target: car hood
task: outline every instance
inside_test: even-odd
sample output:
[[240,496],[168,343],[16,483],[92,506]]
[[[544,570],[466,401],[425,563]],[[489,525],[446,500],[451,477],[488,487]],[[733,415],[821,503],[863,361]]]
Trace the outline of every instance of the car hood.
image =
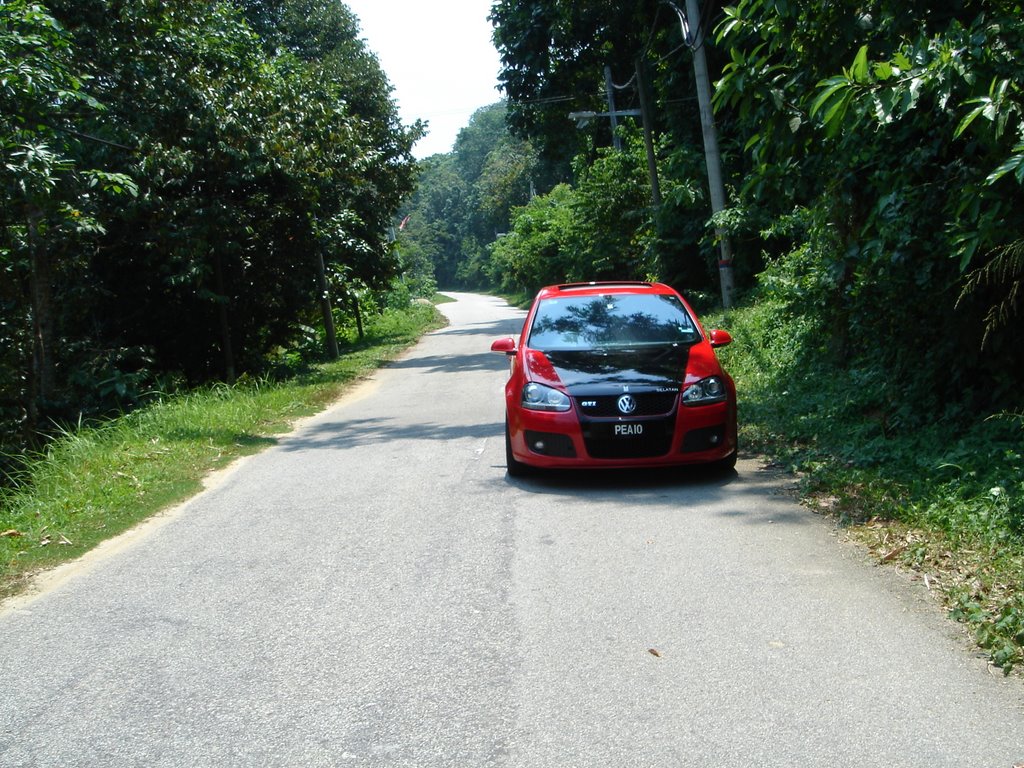
[[599,395],[605,393],[621,393],[625,385],[637,391],[679,390],[685,375],[690,348],[684,344],[604,350],[566,350],[542,352],[531,350],[527,360],[530,377],[535,380],[551,384],[561,383],[573,395]]

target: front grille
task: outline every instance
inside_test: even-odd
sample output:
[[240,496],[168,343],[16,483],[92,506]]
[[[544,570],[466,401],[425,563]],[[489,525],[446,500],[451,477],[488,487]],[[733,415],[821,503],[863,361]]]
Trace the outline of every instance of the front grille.
[[640,435],[617,435],[614,428],[622,422],[584,422],[582,426],[584,441],[588,453],[592,458],[607,459],[620,459],[647,458],[665,455],[670,451],[675,421],[674,416],[670,418],[652,419],[630,423],[643,426]]
[[[628,417],[641,417],[666,415],[674,412],[678,398],[678,392],[658,393],[637,393],[633,395],[637,405],[636,410]],[[623,416],[617,405],[620,395],[585,397],[576,397],[575,401],[579,411],[587,417],[594,418],[607,418]]]

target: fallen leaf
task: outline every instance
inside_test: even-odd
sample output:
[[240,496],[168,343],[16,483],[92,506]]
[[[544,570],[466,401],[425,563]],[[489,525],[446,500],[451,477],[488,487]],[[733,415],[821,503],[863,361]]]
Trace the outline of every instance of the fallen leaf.
[[890,551],[881,558],[881,563],[886,563],[892,560],[908,548],[908,544],[903,544],[896,547]]
[[650,654],[658,658],[661,658],[661,654],[657,649],[651,648],[647,650]]
[[8,537],[12,538],[21,537],[23,534],[19,531],[15,529],[9,529],[0,533],[0,537]]

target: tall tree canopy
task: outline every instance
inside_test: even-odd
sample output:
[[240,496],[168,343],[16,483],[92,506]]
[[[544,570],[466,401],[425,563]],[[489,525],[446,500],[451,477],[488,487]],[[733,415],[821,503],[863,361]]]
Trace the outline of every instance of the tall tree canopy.
[[536,154],[529,142],[512,136],[507,128],[505,103],[497,103],[477,110],[458,135],[452,153],[432,156],[422,162],[419,188],[406,209],[408,221],[399,238],[400,251],[410,257],[433,264],[435,281],[442,287],[482,287],[492,284],[494,278],[488,261],[487,246],[508,230],[513,209],[528,202],[538,166]]
[[[1012,267],[1001,270],[1002,282],[969,275],[978,264],[1003,259],[1020,237],[1024,208],[1019,167],[1021,133],[1019,75],[1024,27],[1019,3],[939,3],[921,7],[908,14],[905,5],[889,2],[812,5],[749,1],[725,9],[717,41],[731,55],[717,90],[717,103],[748,152],[739,165],[744,183],[737,193],[738,206],[758,213],[758,221],[774,219],[780,239],[768,245],[782,257],[782,264],[803,274],[803,302],[809,301],[834,334],[840,357],[869,355],[882,338],[911,338],[913,345],[882,346],[878,363],[887,364],[894,381],[881,397],[900,401],[909,381],[916,402],[902,406],[905,412],[942,409],[950,388],[977,402],[1008,402],[1018,388],[1022,357],[1009,334],[990,334],[984,352],[979,341],[992,326],[992,304],[1002,302],[1013,285]],[[974,383],[983,371],[988,381],[980,388]]]
[[392,216],[415,185],[416,167],[410,152],[423,127],[401,125],[387,78],[360,38],[355,16],[336,0],[53,0],[47,4],[5,0],[0,6],[1,67],[0,153],[4,200],[0,215],[0,260],[7,276],[2,291],[3,368],[0,374],[6,428],[32,429],[38,420],[129,404],[142,388],[179,377],[195,382],[261,370],[270,351],[292,343],[318,315],[326,290],[341,296],[352,285],[387,288],[400,266],[387,234]]

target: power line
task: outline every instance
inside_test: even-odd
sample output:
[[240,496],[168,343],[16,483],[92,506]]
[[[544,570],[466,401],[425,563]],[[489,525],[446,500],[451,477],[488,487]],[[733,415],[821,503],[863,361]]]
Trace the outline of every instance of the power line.
[[715,0],[704,0],[700,13],[697,27],[691,30],[685,13],[671,0],[661,0],[658,7],[645,43],[641,48],[642,52],[646,53],[650,51],[662,6],[666,5],[676,12],[679,19],[684,42],[667,53],[653,60],[655,64],[660,63],[684,47],[688,48],[692,51],[696,51],[704,46],[707,34],[706,30]]
[[578,101],[588,98],[603,98],[604,94],[598,90],[593,92],[579,95],[570,95],[553,96],[531,99],[517,99],[513,101],[510,98],[509,102],[518,105],[534,105],[541,106]]
[[637,75],[634,73],[632,77],[625,84],[619,85],[612,82],[611,84],[614,89],[619,90],[625,90],[633,87],[634,83],[637,79]]

